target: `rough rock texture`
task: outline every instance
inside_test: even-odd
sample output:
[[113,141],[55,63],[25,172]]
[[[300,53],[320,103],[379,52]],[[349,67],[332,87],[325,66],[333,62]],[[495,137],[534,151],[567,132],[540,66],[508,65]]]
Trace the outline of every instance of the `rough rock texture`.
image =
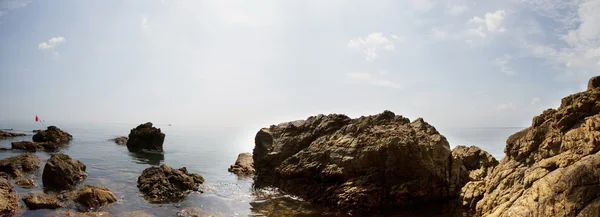
[[479,216],[551,216],[555,217],[564,216],[600,216],[600,152],[600,87],[600,77],[591,78],[586,91],[563,98],[560,106],[557,110],[549,109],[533,119],[531,126],[509,137],[505,150],[506,156],[500,163],[486,178],[485,196],[477,203],[476,211]]
[[119,145],[126,145],[128,140],[128,137],[122,136],[121,137],[117,137],[109,140],[112,141]]
[[73,138],[69,133],[63,131],[55,126],[49,126],[48,125],[47,130],[39,131],[31,138],[35,142],[47,142],[51,143],[62,144],[70,142]]
[[109,217],[113,216],[110,213],[106,212],[80,212],[69,210],[59,209],[57,210],[46,214],[45,217]]
[[181,200],[191,191],[199,191],[199,185],[204,182],[203,177],[197,174],[188,173],[185,167],[179,169],[175,169],[163,164],[157,167],[155,166],[145,169],[142,173],[140,177],[138,177],[137,185],[141,192],[145,194],[144,196],[147,201],[154,203],[167,203]]
[[0,216],[13,216],[13,215],[19,208],[18,194],[17,193],[13,187],[13,185],[7,180],[3,178],[0,178]]
[[73,159],[65,154],[60,153],[58,154],[53,154],[45,165],[44,170],[42,176],[42,180],[43,184],[46,189],[59,190],[69,190],[74,188],[78,184],[84,180],[87,176],[86,170],[86,166],[81,161]]
[[5,172],[0,172],[0,178],[2,178],[7,179],[7,180],[11,178],[11,175]]
[[[454,159],[454,163],[459,164],[460,174],[456,187],[463,186],[460,191],[459,200],[462,206],[472,209],[475,208],[476,203],[483,197],[483,192],[485,192],[485,184],[483,181],[486,176],[497,166],[499,162],[489,153],[475,146],[457,146],[452,150],[452,155]],[[456,167],[452,168],[456,170]]]
[[134,152],[142,151],[163,152],[163,143],[165,138],[165,134],[161,132],[160,128],[155,128],[151,122],[147,122],[149,123],[142,124],[131,130],[126,143],[129,151]]
[[234,165],[231,165],[228,171],[238,175],[243,176],[251,175],[255,173],[255,171],[253,163],[252,154],[250,153],[243,153],[239,154],[237,159]]
[[95,209],[100,207],[118,201],[114,195],[108,188],[104,187],[100,187],[88,185],[86,185],[81,188],[75,191],[68,193],[68,199],[80,204],[87,208],[93,208]]
[[9,138],[16,137],[26,136],[26,134],[20,133],[16,133],[8,132],[0,130],[0,139],[5,139]]
[[59,200],[54,197],[52,197],[48,195],[36,194],[31,194],[33,195],[28,195],[22,198],[23,201],[28,208],[28,209],[32,210],[41,209],[54,209],[62,207],[62,205]]
[[30,179],[23,179],[15,182],[15,184],[22,188],[29,189],[37,186],[36,182],[34,180]]
[[311,116],[306,120],[284,123],[261,129],[256,135],[253,156],[256,171],[255,187],[275,186],[288,193],[293,194],[310,201],[328,204],[342,211],[357,214],[385,208],[403,208],[444,201],[457,195],[461,186],[450,187],[459,179],[458,169],[451,169],[460,165],[454,164],[449,145],[445,137],[439,134],[437,130],[420,118],[412,122],[389,111],[385,111],[381,114],[353,119],[339,114]]
[[12,149],[16,149],[30,151],[36,151],[40,150],[49,151],[53,151],[57,150],[62,146],[56,143],[46,142],[35,142],[25,141],[21,141],[19,142],[12,142],[11,145]]
[[14,177],[21,177],[23,172],[29,172],[38,169],[40,163],[39,159],[36,155],[27,153],[16,156],[7,158],[0,160],[0,172],[4,172],[9,174]]

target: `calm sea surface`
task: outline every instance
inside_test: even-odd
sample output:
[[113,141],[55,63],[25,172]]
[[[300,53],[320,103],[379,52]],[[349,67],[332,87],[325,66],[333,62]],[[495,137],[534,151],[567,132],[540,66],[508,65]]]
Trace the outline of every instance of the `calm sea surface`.
[[[68,146],[60,151],[86,164],[88,176],[84,183],[94,185],[108,187],[118,197],[119,201],[98,211],[108,212],[115,216],[121,216],[123,212],[143,210],[156,216],[175,216],[182,210],[191,210],[197,213],[220,216],[242,216],[279,214],[276,216],[288,216],[290,211],[319,213],[318,208],[306,204],[291,197],[276,194],[272,191],[252,192],[252,179],[238,178],[226,170],[236,159],[240,152],[251,152],[253,147],[253,136],[258,129],[214,128],[184,126],[171,126],[156,124],[166,135],[164,146],[164,155],[137,155],[129,153],[125,146],[120,146],[107,140],[119,136],[126,136],[137,124],[72,124],[52,123],[58,127],[72,134],[74,138]],[[206,182],[202,189],[205,193],[192,193],[183,202],[168,204],[149,204],[139,194],[136,184],[137,178],[145,168],[163,163],[175,168],[186,167],[188,171],[201,174]],[[506,138],[521,129],[517,128],[473,128],[469,129],[438,129],[453,145],[476,145],[486,150],[499,159],[502,157]],[[0,141],[0,147],[9,147],[12,141],[31,141],[32,130],[44,128],[38,123],[12,123],[0,123],[0,129],[14,129],[10,132],[25,132],[27,137],[19,137]],[[41,172],[46,161],[50,157],[50,153],[36,152],[41,161],[41,169],[32,175],[38,186],[32,189],[23,189],[15,186],[21,197],[35,191],[42,191]],[[27,211],[22,216],[48,216],[57,211],[42,210]],[[0,151],[0,159],[24,153],[18,151]]]

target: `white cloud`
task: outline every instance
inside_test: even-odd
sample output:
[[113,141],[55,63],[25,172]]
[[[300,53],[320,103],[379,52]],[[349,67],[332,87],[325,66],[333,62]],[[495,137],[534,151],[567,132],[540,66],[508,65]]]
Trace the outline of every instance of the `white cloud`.
[[362,50],[364,54],[367,61],[372,61],[378,57],[378,49],[382,49],[388,51],[395,50],[395,41],[400,41],[403,39],[395,35],[391,35],[391,39],[385,36],[380,32],[376,32],[369,34],[366,38],[360,37],[353,39],[348,42],[348,47],[352,49],[358,50]]
[[539,105],[541,101],[541,99],[537,97],[533,98],[530,104],[533,105]]
[[469,10],[468,6],[463,4],[459,5],[455,5],[457,4],[450,6],[448,10],[448,13],[452,15],[459,15]]
[[500,104],[497,106],[498,110],[512,110],[516,109],[516,107],[513,102],[509,102],[509,103]]
[[505,54],[505,55],[496,59],[492,61],[493,64],[500,67],[500,71],[505,74],[510,76],[518,74],[517,73],[517,72],[507,65],[512,58],[512,56]]
[[493,13],[489,12],[485,14],[484,18],[479,18],[481,17],[476,16],[470,19],[468,23],[477,24],[478,26],[469,30],[470,33],[477,35],[481,37],[486,37],[490,33],[497,32],[501,33],[507,31],[502,25],[503,21],[505,17],[505,10],[498,10]]
[[45,42],[43,42],[39,43],[38,48],[41,50],[53,49],[66,41],[64,37],[54,37]]
[[[367,73],[347,73],[346,76],[352,79],[359,80],[367,83],[372,85],[384,87],[395,88],[401,88],[402,86],[393,82],[378,78],[371,74]],[[380,72],[380,74],[384,74],[382,73]]]

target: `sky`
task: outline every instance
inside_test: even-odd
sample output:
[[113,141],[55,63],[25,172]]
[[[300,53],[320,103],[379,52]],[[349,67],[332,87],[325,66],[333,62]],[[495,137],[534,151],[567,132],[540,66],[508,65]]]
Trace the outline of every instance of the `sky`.
[[569,1],[547,0],[468,1],[458,0],[387,0],[365,1],[350,0],[254,1],[230,0],[105,0],[101,1],[43,0],[0,0],[0,121],[33,121],[35,114],[48,122],[63,121],[121,123],[143,123],[148,121],[183,125],[260,127],[319,114],[340,113],[355,117],[380,113],[389,110],[413,120],[420,116],[435,127],[528,127],[533,117],[548,108],[556,108],[564,96],[584,90],[588,79],[600,73],[600,0]]

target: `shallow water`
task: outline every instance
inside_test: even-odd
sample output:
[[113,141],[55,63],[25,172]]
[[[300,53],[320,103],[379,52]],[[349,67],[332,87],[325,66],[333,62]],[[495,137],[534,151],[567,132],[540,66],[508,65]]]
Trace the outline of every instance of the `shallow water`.
[[[73,135],[73,139],[68,146],[60,151],[86,164],[88,176],[84,184],[104,186],[112,190],[119,200],[113,204],[95,211],[107,212],[114,216],[124,216],[125,212],[141,210],[156,216],[176,216],[180,213],[191,212],[203,216],[291,216],[292,212],[298,216],[320,216],[321,208],[303,202],[293,197],[278,194],[274,191],[252,192],[252,180],[248,178],[240,178],[228,172],[227,168],[235,161],[238,154],[242,152],[251,152],[253,139],[249,133],[232,128],[207,129],[209,128],[157,125],[166,135],[164,146],[164,154],[143,155],[128,153],[126,146],[121,146],[107,140],[119,136],[126,136],[137,124],[78,124],[66,123],[55,125]],[[198,173],[204,177],[205,183],[201,188],[205,193],[192,193],[184,200],[178,203],[164,204],[149,204],[141,197],[136,186],[137,178],[145,168],[163,163],[175,168],[186,167],[189,172]],[[453,138],[464,141],[458,144],[478,145],[491,152],[496,157],[501,157],[506,136],[517,131],[512,129],[505,132],[495,131],[495,137],[489,132],[485,135],[480,131],[460,131],[449,136],[443,132],[452,143]],[[28,136],[0,140],[0,147],[10,147],[10,141],[31,141],[32,130],[44,128],[35,122],[31,124],[15,123],[0,123],[0,129],[12,128],[14,132],[23,132]],[[35,191],[42,191],[41,172],[51,153],[37,152],[41,162],[41,169],[32,175],[38,186],[32,189],[23,189],[15,185],[19,194],[23,196]],[[22,216],[63,216],[65,212],[46,210],[24,210]],[[24,153],[19,151],[0,151],[0,159]],[[134,217],[141,214],[132,213]],[[481,144],[488,141],[489,145]],[[499,141],[500,134],[503,138]]]

